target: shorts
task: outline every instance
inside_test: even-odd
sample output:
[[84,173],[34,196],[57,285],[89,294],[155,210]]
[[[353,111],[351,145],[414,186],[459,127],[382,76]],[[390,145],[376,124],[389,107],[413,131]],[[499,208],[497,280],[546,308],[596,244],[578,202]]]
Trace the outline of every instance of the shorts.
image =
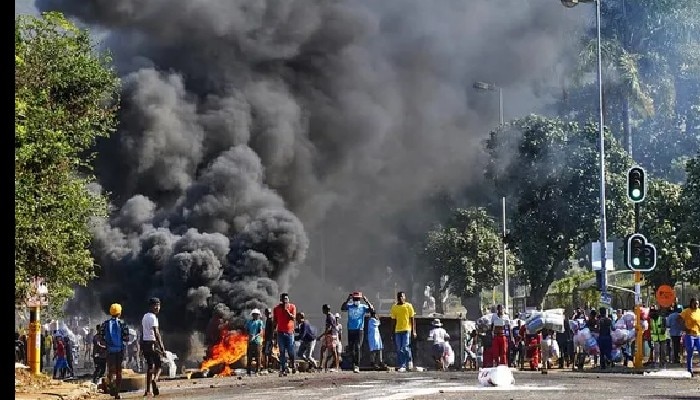
[[325,335],[324,338],[324,344],[326,348],[331,350],[336,349],[339,343],[338,336],[336,335]]
[[161,354],[156,350],[156,341],[143,341],[142,344],[142,349],[143,353],[148,369],[160,369],[162,365]]
[[116,370],[121,369],[123,361],[124,361],[124,353],[122,350],[121,352],[109,353],[107,353],[106,363],[107,363],[108,370]]

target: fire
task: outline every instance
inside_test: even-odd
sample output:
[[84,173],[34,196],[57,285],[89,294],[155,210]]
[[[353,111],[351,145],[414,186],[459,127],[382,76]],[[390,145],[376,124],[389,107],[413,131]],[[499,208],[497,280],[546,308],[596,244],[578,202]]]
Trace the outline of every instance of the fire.
[[212,357],[202,362],[200,369],[207,370],[215,366],[223,364],[225,368],[216,376],[231,376],[233,372],[230,365],[236,362],[246,355],[248,338],[246,334],[240,331],[235,330],[230,332],[223,332],[221,336],[222,340],[211,348]]

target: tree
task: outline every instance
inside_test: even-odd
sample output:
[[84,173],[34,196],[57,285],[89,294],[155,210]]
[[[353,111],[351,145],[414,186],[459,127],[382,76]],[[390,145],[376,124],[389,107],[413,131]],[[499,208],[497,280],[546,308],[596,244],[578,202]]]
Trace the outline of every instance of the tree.
[[687,282],[700,284],[700,152],[694,157],[687,162],[686,171],[687,176],[686,181],[682,188],[680,200],[680,208],[678,228],[678,243],[684,248],[691,252],[691,259],[686,263],[686,267],[683,271],[683,279]]
[[[492,132],[486,146],[491,158],[485,175],[494,182],[497,192],[511,199],[510,218],[510,239],[521,262],[520,272],[531,287],[529,300],[535,305],[540,305],[562,262],[571,258],[577,249],[599,238],[599,180],[597,140],[598,128],[590,123],[580,128],[578,123],[536,116],[529,116]],[[632,162],[608,132],[606,138],[606,202],[608,235],[622,236],[628,232],[633,221],[632,208],[625,196],[626,172]]]
[[98,137],[106,137],[114,130],[116,119],[118,80],[110,66],[110,57],[96,53],[87,31],[77,28],[57,13],[45,13],[42,17],[20,16],[16,18],[15,35],[15,302],[22,303],[27,293],[29,279],[34,276],[44,277],[48,283],[52,305],[60,307],[71,294],[73,285],[85,284],[94,274],[94,262],[89,250],[91,237],[87,225],[91,218],[106,215],[106,198],[88,191],[88,184],[94,181],[89,164],[91,148]]
[[640,207],[640,231],[657,247],[657,263],[654,271],[643,274],[655,289],[664,283],[674,286],[677,281],[681,280],[687,275],[686,270],[689,265],[691,255],[688,248],[677,241],[677,234],[681,212],[681,186],[661,180],[653,179],[649,181],[647,195]]
[[440,225],[428,232],[421,256],[433,274],[435,282],[439,283],[442,275],[449,275],[447,286],[436,290],[436,299],[447,287],[455,295],[459,297],[467,310],[467,315],[477,315],[479,311],[478,303],[475,308],[471,300],[477,296],[483,289],[492,287],[502,282],[502,270],[500,266],[502,262],[502,242],[496,222],[483,208],[471,208],[465,209],[457,208],[453,212],[451,217],[444,226]]

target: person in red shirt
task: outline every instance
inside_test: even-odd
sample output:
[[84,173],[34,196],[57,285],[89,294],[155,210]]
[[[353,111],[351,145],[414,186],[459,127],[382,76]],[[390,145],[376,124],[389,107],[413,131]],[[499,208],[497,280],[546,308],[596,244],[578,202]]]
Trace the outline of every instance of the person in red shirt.
[[65,378],[65,375],[68,368],[68,365],[66,357],[66,349],[62,338],[58,337],[56,345],[56,348],[54,352],[54,357],[55,362],[53,372],[53,378],[57,380],[57,373],[61,372],[60,373],[61,379]]
[[280,293],[280,302],[273,310],[273,324],[275,325],[277,333],[277,343],[279,348],[280,366],[279,376],[286,376],[289,370],[287,363],[287,355],[292,367],[292,373],[296,373],[294,354],[294,340],[295,320],[297,311],[295,305],[289,302],[289,297],[287,293]]

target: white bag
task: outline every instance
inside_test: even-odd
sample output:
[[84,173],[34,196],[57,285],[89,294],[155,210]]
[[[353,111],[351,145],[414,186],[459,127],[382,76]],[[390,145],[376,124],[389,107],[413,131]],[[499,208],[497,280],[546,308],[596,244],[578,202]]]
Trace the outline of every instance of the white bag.
[[550,354],[554,357],[559,358],[560,356],[560,348],[557,341],[555,340],[553,340],[551,344],[550,350]]
[[478,379],[479,383],[483,386],[494,386],[503,387],[512,386],[514,383],[514,377],[509,367],[503,365],[492,368],[483,368],[479,370]]
[[445,348],[446,360],[448,364],[449,367],[449,365],[453,365],[455,360],[455,355],[453,350],[449,342],[445,342]]

